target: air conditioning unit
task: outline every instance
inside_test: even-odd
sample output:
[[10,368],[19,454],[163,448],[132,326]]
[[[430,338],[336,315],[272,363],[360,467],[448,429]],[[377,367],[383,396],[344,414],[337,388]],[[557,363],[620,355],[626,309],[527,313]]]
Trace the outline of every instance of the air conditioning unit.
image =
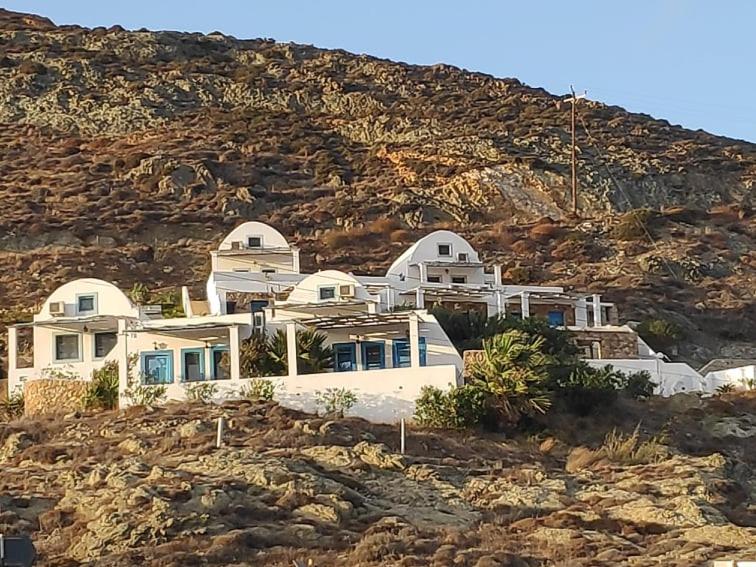
[[65,315],[65,302],[53,302],[49,304],[49,311],[51,315],[56,317]]
[[353,298],[355,295],[355,290],[353,285],[339,285],[339,296],[346,298]]
[[149,315],[153,316],[158,315],[162,315],[162,305],[158,304],[152,305],[144,305],[140,308],[143,315]]
[[244,243],[241,241],[232,241],[231,244],[231,249],[234,250],[240,250],[244,249]]

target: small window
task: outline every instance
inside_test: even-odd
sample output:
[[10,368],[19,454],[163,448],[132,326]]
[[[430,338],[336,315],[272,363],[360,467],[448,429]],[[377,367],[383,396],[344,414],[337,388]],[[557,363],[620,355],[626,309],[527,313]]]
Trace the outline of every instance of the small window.
[[333,345],[334,359],[334,371],[339,372],[352,371],[356,370],[356,347],[355,343],[338,343]]
[[319,300],[330,300],[335,299],[336,295],[336,290],[335,286],[329,286],[325,287],[319,287]]
[[80,360],[80,337],[76,334],[67,334],[63,335],[55,335],[55,361],[76,361]]
[[452,257],[451,246],[450,244],[438,244],[438,256],[443,257]]
[[271,268],[266,268],[261,270],[261,272],[264,274],[275,274],[276,272],[276,270]]
[[467,253],[461,252],[457,255],[459,263],[460,262],[467,262],[469,261],[469,257]]
[[247,242],[249,248],[262,248],[262,237],[260,236],[252,236],[248,237]]
[[553,310],[548,312],[547,316],[548,322],[551,327],[561,327],[565,325],[565,316],[563,311],[559,310]]
[[368,370],[381,369],[385,368],[385,348],[383,343],[377,342],[361,342],[362,366],[364,370]]
[[89,294],[87,295],[81,295],[77,296],[77,314],[90,314],[96,312],[96,296],[93,294]]
[[466,277],[467,276],[452,276],[451,280],[453,284],[464,284],[467,282]]
[[234,267],[233,272],[240,273],[248,273],[250,269],[246,268],[235,268]]
[[117,334],[114,332],[109,332],[107,333],[96,333],[94,336],[94,357],[99,359],[107,356],[117,344]]
[[427,281],[430,283],[441,283],[441,277],[437,275],[435,276],[429,276],[427,277]]

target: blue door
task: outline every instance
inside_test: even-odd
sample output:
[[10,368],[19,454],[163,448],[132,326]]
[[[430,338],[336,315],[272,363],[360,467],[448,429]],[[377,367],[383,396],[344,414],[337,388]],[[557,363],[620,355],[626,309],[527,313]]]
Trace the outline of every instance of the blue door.
[[549,311],[547,316],[548,318],[548,322],[551,327],[560,327],[564,326],[565,317],[563,311],[558,311]]
[[230,368],[229,347],[224,345],[216,345],[211,348],[211,379],[215,380],[230,379]]
[[150,385],[161,384],[169,384],[173,382],[173,351],[155,351],[153,352],[146,352],[141,354],[141,367],[144,384]]
[[[396,368],[410,367],[411,363],[410,354],[410,345],[408,339],[393,339],[393,367]],[[420,366],[426,366],[427,362],[427,347],[425,337],[419,337]]]
[[191,349],[182,349],[181,353],[182,375],[182,380],[187,382],[196,381],[200,381],[205,379],[205,363],[204,348],[193,348]]
[[333,345],[334,359],[334,370],[337,372],[344,372],[356,370],[356,347],[355,343],[338,343]]
[[362,342],[361,347],[362,369],[367,370],[381,369],[385,368],[385,347],[383,342]]

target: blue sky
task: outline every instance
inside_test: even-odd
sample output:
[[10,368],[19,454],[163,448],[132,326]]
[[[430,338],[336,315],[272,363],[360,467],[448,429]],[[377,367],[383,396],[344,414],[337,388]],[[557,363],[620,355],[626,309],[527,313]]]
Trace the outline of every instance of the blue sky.
[[674,124],[756,142],[756,1],[746,0],[534,0],[376,0],[372,2],[355,0],[215,0],[211,1],[137,0],[4,0],[3,8],[47,15],[57,23],[75,23],[89,27],[118,24],[130,29],[146,28],[209,32],[217,30],[240,38],[265,37],[351,51],[416,64],[446,63],[502,77],[516,77],[528,85],[545,88],[556,95],[566,93],[572,83],[578,91],[588,90],[588,97],[668,120]]

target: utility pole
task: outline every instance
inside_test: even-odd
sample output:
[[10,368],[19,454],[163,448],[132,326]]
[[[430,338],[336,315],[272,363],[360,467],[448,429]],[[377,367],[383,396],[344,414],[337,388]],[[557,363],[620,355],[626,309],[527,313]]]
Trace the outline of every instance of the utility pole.
[[571,103],[571,154],[572,200],[572,212],[577,217],[578,203],[577,196],[578,192],[577,177],[576,133],[576,107],[578,100],[586,98],[587,94],[586,92],[580,95],[576,95],[574,89],[571,84],[570,89],[572,97],[565,99]]

